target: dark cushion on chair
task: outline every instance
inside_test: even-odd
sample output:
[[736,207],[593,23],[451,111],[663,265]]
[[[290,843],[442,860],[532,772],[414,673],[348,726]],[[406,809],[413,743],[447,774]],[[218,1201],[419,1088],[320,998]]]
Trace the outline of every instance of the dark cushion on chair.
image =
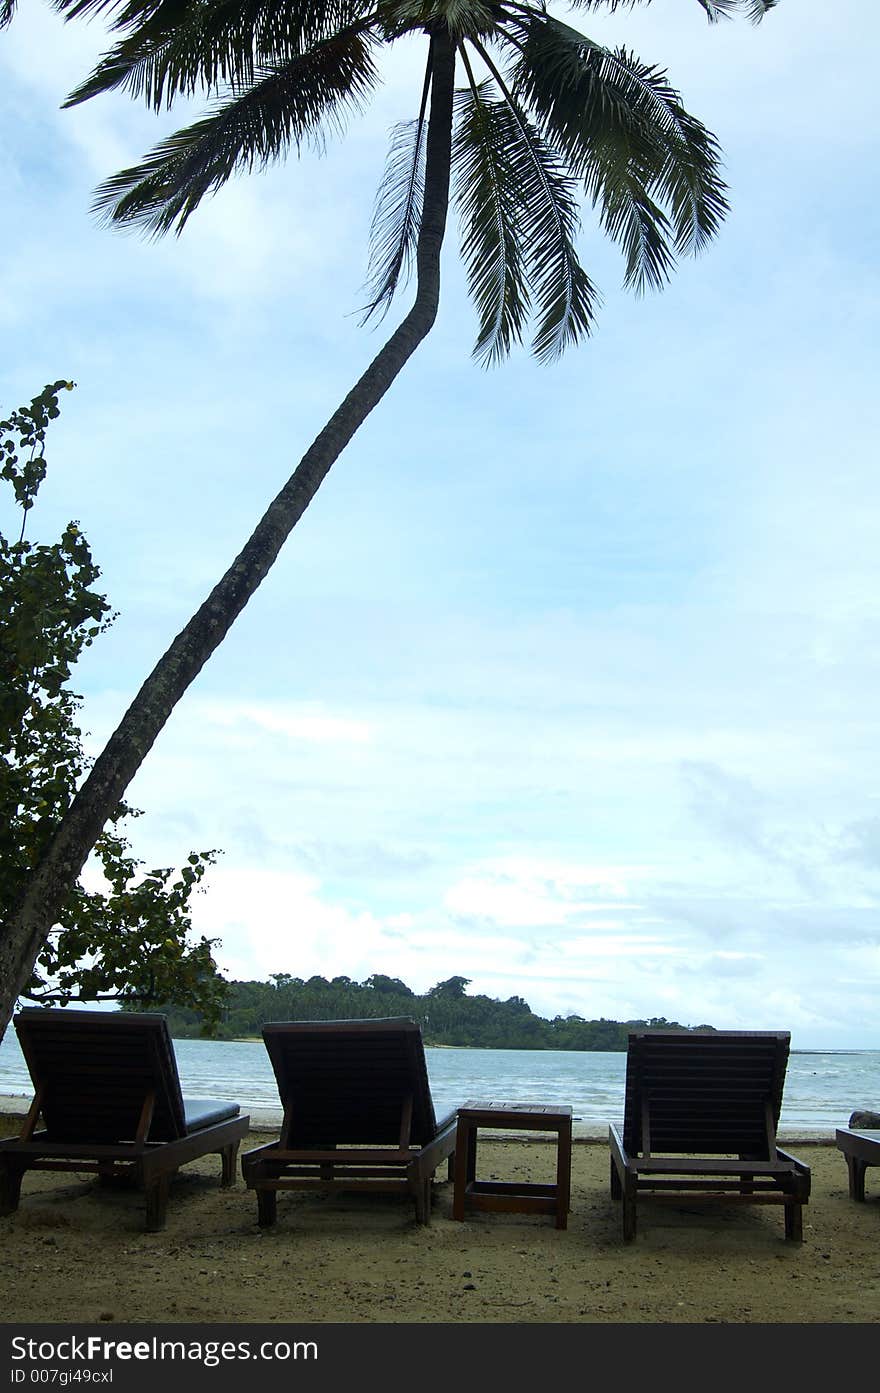
[[241,1107],[235,1103],[211,1099],[196,1099],[184,1097],[183,1102],[185,1122],[188,1134],[237,1116]]

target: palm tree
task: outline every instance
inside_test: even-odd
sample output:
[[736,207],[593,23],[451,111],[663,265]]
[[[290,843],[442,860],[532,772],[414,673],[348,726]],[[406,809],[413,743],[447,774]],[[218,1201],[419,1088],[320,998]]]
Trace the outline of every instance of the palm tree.
[[[388,163],[375,205],[365,318],[384,314],[413,268],[416,282],[413,304],[302,458],[232,565],[147,678],[58,827],[19,904],[8,909],[0,934],[0,1036],[58,910],[97,838],[175,706],[259,585],[336,459],[434,324],[439,302],[441,252],[451,191],[460,218],[462,254],[479,325],[474,354],[485,365],[501,360],[528,330],[538,360],[552,360],[591,331],[598,297],[576,250],[580,190],[593,202],[604,230],[625,252],[626,284],[636,290],[663,285],[680,255],[698,252],[715,235],[727,208],[716,139],[683,105],[662,71],[595,42],[550,14],[542,0],[54,0],[68,18],[103,14],[121,37],[66,103],[72,105],[121,86],[157,110],[204,88],[215,103],[204,117],[160,142],[140,163],[113,175],[98,189],[95,207],[110,224],[157,234],[182,230],[203,199],[240,170],[251,170],[323,137],[366,101],[379,82],[379,53],[410,35],[423,36],[427,51],[418,113],[393,131]],[[776,0],[697,0],[711,21],[738,10],[757,21]],[[585,11],[650,0],[574,0]],[[15,0],[0,0],[0,25],[10,19]]]

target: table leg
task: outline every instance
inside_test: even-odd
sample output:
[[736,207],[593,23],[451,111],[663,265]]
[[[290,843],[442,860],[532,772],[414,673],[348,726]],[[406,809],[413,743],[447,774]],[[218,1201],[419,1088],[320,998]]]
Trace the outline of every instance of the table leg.
[[572,1125],[569,1121],[560,1126],[557,1139],[557,1172],[556,1179],[557,1195],[556,1229],[567,1229],[570,1200]]
[[473,1180],[475,1173],[476,1129],[465,1119],[459,1118],[457,1127],[454,1172],[453,1219],[463,1221],[465,1216],[465,1196],[468,1184]]

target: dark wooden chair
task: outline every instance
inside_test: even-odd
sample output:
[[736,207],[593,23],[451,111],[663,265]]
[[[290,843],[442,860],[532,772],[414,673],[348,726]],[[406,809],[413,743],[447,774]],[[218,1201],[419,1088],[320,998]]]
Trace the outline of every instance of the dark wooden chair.
[[836,1130],[836,1144],[845,1156],[848,1169],[850,1198],[859,1202],[865,1202],[865,1173],[868,1166],[880,1166],[880,1130],[847,1127]]
[[788,1032],[751,1032],[725,1031],[692,1033],[648,1029],[629,1034],[623,1130],[610,1127],[612,1198],[622,1201],[623,1237],[629,1242],[636,1236],[637,1206],[642,1197],[688,1202],[721,1198],[750,1204],[783,1203],[786,1239],[803,1240],[802,1208],[810,1196],[810,1168],[777,1147],[776,1138],[790,1039]]
[[146,1190],[146,1230],[155,1231],[164,1225],[170,1179],[182,1164],[212,1152],[222,1157],[222,1185],[234,1183],[238,1147],[250,1122],[235,1103],[182,1098],[173,1047],[164,1015],[26,1008],[15,1017],[15,1026],[36,1092],[19,1137],[0,1141],[0,1215],[17,1210],[23,1175],[30,1170],[93,1173],[106,1180],[127,1177]]
[[404,1193],[413,1197],[417,1222],[429,1224],[433,1173],[445,1158],[451,1180],[456,1134],[455,1112],[438,1122],[433,1107],[420,1028],[411,1019],[394,1019],[276,1023],[264,1025],[263,1036],[274,1070],[284,1113],[280,1139],[243,1154],[242,1169],[246,1185],[256,1191],[259,1224],[267,1227],[275,1222],[278,1190],[359,1191]]

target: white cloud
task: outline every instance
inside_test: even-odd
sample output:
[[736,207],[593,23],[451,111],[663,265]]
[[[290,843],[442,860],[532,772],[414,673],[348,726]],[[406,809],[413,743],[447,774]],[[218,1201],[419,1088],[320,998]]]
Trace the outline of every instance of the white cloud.
[[365,744],[374,738],[370,723],[315,709],[301,709],[277,704],[272,706],[240,703],[203,702],[194,706],[191,718],[225,729],[233,739],[236,735],[245,740],[249,740],[261,732],[282,736],[290,742],[302,741],[320,743]]

